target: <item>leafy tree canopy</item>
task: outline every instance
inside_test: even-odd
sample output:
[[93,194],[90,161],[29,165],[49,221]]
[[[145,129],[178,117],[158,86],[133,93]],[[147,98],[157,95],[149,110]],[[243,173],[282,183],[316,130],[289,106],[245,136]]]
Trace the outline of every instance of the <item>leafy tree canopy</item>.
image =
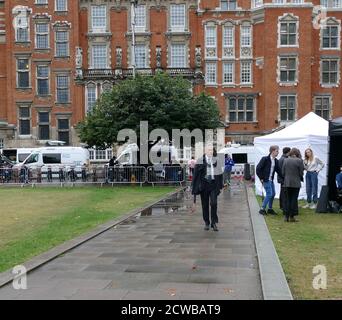
[[171,138],[172,129],[215,129],[220,126],[220,116],[218,107],[214,99],[203,93],[196,96],[192,95],[190,82],[179,77],[173,78],[166,74],[161,73],[152,77],[142,76],[138,76],[134,79],[130,80],[126,80],[113,87],[112,91],[103,93],[93,109],[87,116],[78,126],[78,130],[81,141],[86,143],[90,146],[95,146],[104,148],[111,145],[116,142],[118,132],[123,129],[134,129],[139,139],[139,129],[141,121],[149,121],[149,131],[159,128],[166,130]]

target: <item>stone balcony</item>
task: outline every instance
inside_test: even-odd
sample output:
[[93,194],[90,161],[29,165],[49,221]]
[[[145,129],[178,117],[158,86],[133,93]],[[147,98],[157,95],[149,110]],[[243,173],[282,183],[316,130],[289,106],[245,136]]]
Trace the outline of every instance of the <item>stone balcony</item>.
[[[83,69],[83,80],[95,80],[102,79],[113,80],[117,80],[129,78],[133,77],[133,68],[125,69],[120,69]],[[157,69],[145,68],[141,69],[136,69],[136,73],[141,75],[150,76],[154,75],[158,72],[165,72],[172,76],[181,76],[189,80],[194,79],[203,78],[202,73],[194,69],[188,68],[177,68]]]

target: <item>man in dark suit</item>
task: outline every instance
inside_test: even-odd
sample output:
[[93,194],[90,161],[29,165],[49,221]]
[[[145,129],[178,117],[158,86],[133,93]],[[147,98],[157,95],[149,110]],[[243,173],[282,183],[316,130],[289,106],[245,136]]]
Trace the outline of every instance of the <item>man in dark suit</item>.
[[[285,189],[283,185],[284,183],[284,178],[278,175],[277,179],[279,184],[281,185],[281,187],[279,199],[280,208],[283,212],[284,210]],[[285,159],[287,159],[290,151],[292,150],[290,149],[292,148],[286,147],[284,148],[283,149],[283,153],[280,159],[279,160],[279,165],[281,172],[282,170],[283,164]]]
[[[205,223],[205,230],[208,231],[211,226],[214,231],[218,231],[217,222],[218,224],[217,205],[217,198],[223,187],[223,169],[224,163],[220,164],[218,160],[217,155],[214,149],[211,145],[207,145],[203,157],[198,160],[194,170],[194,173],[192,183],[192,194],[195,195],[194,199],[196,202],[196,194],[201,196],[203,219]],[[211,215],[211,221],[210,223],[209,204],[210,199]]]
[[[269,155],[262,158],[258,164],[256,169],[256,173],[260,180],[266,192],[266,195],[259,213],[263,215],[270,214],[274,215],[278,214],[273,210],[273,203],[275,195],[275,190],[274,181],[275,171],[282,178],[282,173],[280,169],[277,157],[279,153],[279,146],[271,146],[269,151],[270,151]],[[266,212],[267,205],[269,210]]]

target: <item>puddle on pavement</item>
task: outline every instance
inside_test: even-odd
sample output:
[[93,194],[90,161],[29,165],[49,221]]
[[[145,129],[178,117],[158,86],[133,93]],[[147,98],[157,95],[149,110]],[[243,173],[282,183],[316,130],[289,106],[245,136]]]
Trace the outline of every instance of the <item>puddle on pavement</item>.
[[137,215],[137,217],[157,216],[161,216],[169,214],[177,214],[184,213],[188,212],[191,208],[191,202],[188,201],[191,199],[191,194],[187,191],[182,191],[168,198],[163,200],[156,204],[144,210]]

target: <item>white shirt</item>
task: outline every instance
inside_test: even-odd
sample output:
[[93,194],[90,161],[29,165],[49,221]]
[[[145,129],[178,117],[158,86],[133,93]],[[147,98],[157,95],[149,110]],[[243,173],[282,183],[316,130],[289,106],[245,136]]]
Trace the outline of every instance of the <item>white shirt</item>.
[[207,155],[206,158],[207,163],[210,165],[210,172],[208,172],[208,167],[207,170],[207,176],[209,176],[210,176],[210,174],[213,181],[215,177],[214,170],[213,160],[212,156],[210,159]]
[[275,157],[274,159],[271,155],[270,157],[271,161],[271,167],[269,180],[272,181],[272,178],[275,167]]

